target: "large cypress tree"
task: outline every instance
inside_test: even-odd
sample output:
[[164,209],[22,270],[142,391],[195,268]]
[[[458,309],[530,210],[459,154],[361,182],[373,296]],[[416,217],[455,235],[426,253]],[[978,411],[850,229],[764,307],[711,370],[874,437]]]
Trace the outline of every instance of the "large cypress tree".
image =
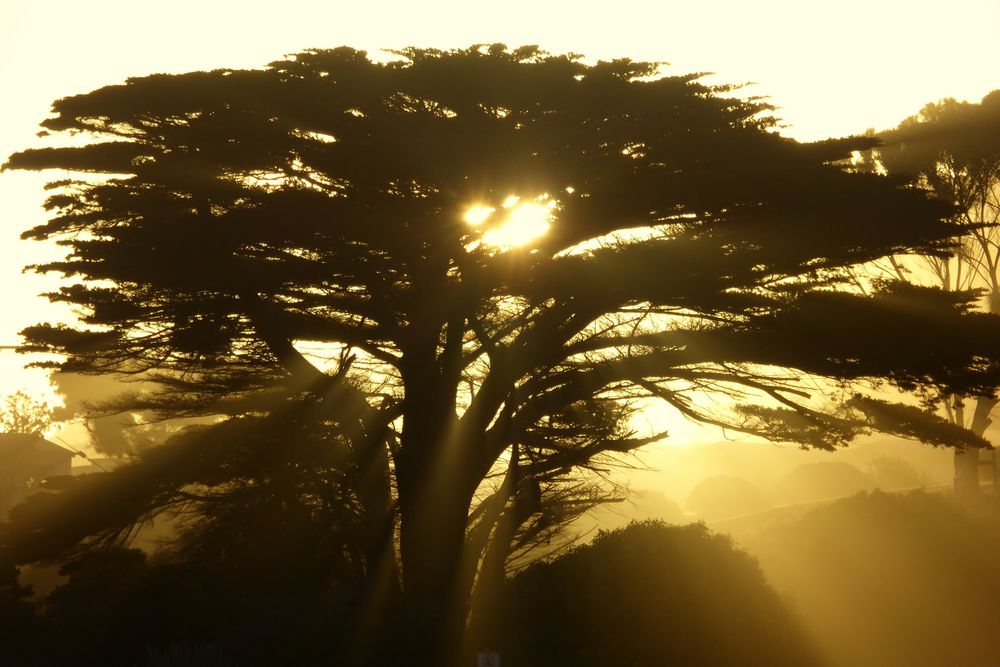
[[[454,51],[407,49],[381,64],[350,48],[307,51],[262,68],[147,76],[56,102],[46,131],[86,138],[72,147],[28,150],[10,157],[6,168],[59,169],[105,175],[56,182],[47,205],[53,217],[24,237],[62,242],[69,253],[39,270],[62,272],[71,282],[50,297],[71,303],[82,312],[79,326],[35,326],[26,330],[27,348],[64,354],[63,371],[138,375],[162,388],[129,404],[163,416],[226,416],[232,424],[263,424],[267,427],[229,430],[280,449],[282,424],[316,423],[307,439],[328,432],[365,528],[363,567],[373,590],[400,591],[413,661],[438,666],[454,658],[473,588],[503,566],[512,549],[555,522],[568,477],[608,452],[628,452],[663,435],[633,432],[627,418],[640,400],[655,398],[687,417],[774,439],[831,448],[867,429],[914,430],[918,411],[859,396],[844,404],[848,383],[883,383],[932,398],[947,393],[989,394],[999,378],[1000,319],[971,311],[971,296],[888,282],[867,296],[851,291],[851,267],[896,254],[947,255],[966,228],[949,205],[889,178],[846,169],[851,153],[871,147],[871,139],[853,138],[802,144],[777,134],[769,106],[686,76],[663,76],[656,64],[622,60],[586,65],[575,55],[551,55],[534,48],[477,47]],[[138,502],[144,512],[200,479],[184,468]],[[701,397],[712,393],[734,399],[713,410]],[[965,437],[936,423],[939,442]],[[61,511],[76,509],[69,491]],[[92,521],[76,537],[99,530]]]

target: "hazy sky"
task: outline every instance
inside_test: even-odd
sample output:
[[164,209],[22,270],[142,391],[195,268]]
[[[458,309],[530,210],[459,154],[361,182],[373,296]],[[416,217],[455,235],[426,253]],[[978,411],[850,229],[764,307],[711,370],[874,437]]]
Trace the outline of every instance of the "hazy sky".
[[[225,67],[255,67],[304,48],[349,45],[373,51],[404,46],[459,47],[475,43],[538,44],[549,51],[582,53],[589,59],[623,57],[670,62],[672,72],[709,71],[717,82],[758,82],[745,93],[769,96],[787,125],[785,133],[805,140],[893,126],[928,102],[947,96],[975,100],[1000,85],[1000,52],[997,48],[1000,0],[953,0],[949,2],[905,2],[901,0],[843,0],[837,3],[787,0],[671,2],[557,2],[509,0],[502,2],[343,2],[178,0],[168,3],[50,0],[0,0],[0,70],[4,86],[0,117],[0,161],[13,151],[32,145],[37,127],[54,99],[145,74]],[[19,273],[22,266],[52,254],[53,249],[17,241],[20,232],[43,221],[41,184],[61,174],[42,175],[4,172],[0,182],[0,346],[18,343],[16,332],[28,324],[61,315],[35,296],[52,283]],[[0,349],[0,395],[21,387],[39,388],[43,377],[20,371],[23,359]]]

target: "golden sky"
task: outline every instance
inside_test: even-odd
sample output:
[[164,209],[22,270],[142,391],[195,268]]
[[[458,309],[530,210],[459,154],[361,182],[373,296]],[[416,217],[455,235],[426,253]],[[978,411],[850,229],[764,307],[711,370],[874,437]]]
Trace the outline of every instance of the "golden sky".
[[[756,82],[745,94],[768,95],[787,125],[784,133],[806,140],[893,126],[928,102],[947,96],[975,100],[1000,85],[1000,58],[995,33],[1000,23],[1000,0],[905,2],[901,0],[810,2],[804,0],[612,2],[478,1],[343,2],[188,0],[160,3],[91,0],[0,0],[0,73],[4,89],[0,106],[0,159],[33,143],[37,125],[54,99],[145,74],[225,67],[255,67],[304,48],[349,45],[373,51],[410,45],[445,48],[480,43],[537,44],[552,52],[575,51],[591,59],[622,57],[670,62],[670,73],[709,71],[716,82]],[[0,346],[18,343],[16,331],[33,322],[60,317],[60,311],[34,296],[54,283],[19,271],[24,265],[51,255],[54,249],[17,240],[20,232],[43,221],[41,184],[59,174],[43,175],[5,172],[0,178]],[[25,387],[37,392],[45,383],[43,375],[20,370],[23,359],[0,349],[0,395]]]

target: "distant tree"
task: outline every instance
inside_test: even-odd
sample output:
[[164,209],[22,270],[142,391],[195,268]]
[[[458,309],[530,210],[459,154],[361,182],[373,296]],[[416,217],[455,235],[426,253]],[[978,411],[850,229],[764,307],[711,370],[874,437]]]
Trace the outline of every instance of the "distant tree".
[[897,456],[878,456],[871,460],[867,471],[880,487],[887,490],[921,487],[929,485],[927,476],[907,459]]
[[704,520],[712,521],[761,512],[771,507],[771,502],[759,487],[747,480],[739,477],[724,475],[707,477],[697,484],[690,493],[686,502],[686,508],[695,513]]
[[[1000,91],[992,91],[979,103],[960,102],[950,98],[928,104],[916,115],[904,120],[894,129],[881,133],[882,144],[867,153],[865,164],[872,169],[884,169],[892,176],[905,178],[915,185],[956,206],[955,219],[967,226],[968,231],[958,252],[950,256],[932,255],[921,256],[916,274],[907,258],[889,257],[886,268],[895,279],[918,280],[926,273],[941,288],[959,293],[978,290],[982,297],[981,308],[995,314],[1000,313]],[[990,416],[997,403],[996,396],[985,395],[972,397],[960,394],[945,397],[940,406],[950,421],[982,437],[991,422]],[[955,489],[962,494],[979,492],[979,453],[977,449],[959,448],[955,452]],[[971,414],[966,408],[971,401]]]
[[[1000,318],[974,313],[968,298],[894,282],[867,296],[846,292],[853,266],[904,253],[946,257],[969,226],[952,218],[954,207],[874,174],[850,173],[844,163],[874,140],[857,138],[801,144],[774,133],[768,106],[685,76],[662,76],[658,64],[622,60],[586,65],[576,57],[493,45],[450,51],[404,49],[392,63],[375,63],[351,48],[307,51],[253,71],[226,70],[146,77],[58,101],[45,129],[63,135],[82,133],[88,144],[15,153],[7,168],[72,170],[116,176],[57,181],[47,205],[54,217],[24,237],[61,240],[71,255],[37,268],[80,278],[49,297],[72,304],[83,314],[79,327],[39,325],[26,330],[27,348],[65,354],[64,371],[141,376],[161,389],[121,402],[122,409],[149,411],[159,417],[215,417],[230,421],[204,430],[200,441],[185,439],[185,455],[106,477],[134,502],[96,506],[121,537],[126,516],[202,501],[205,487],[240,491],[225,443],[241,428],[267,475],[267,452],[279,452],[283,424],[331,441],[334,492],[309,501],[344,505],[364,536],[360,570],[371,591],[400,591],[408,660],[437,667],[452,659],[476,585],[494,586],[504,564],[565,519],[601,500],[598,483],[608,460],[665,436],[628,425],[639,400],[657,398],[687,417],[775,440],[832,449],[871,427],[870,400],[841,401],[850,382],[887,382],[925,396],[990,394],[1000,378]],[[57,521],[53,516],[87,511],[69,491],[38,514],[24,510],[15,536],[37,543],[49,519],[84,538],[99,532],[102,520]],[[881,410],[880,429],[913,428],[897,411]],[[697,399],[706,392],[731,399],[712,412]],[[913,331],[939,330],[933,353]]]
[[4,398],[2,407],[0,407],[0,432],[41,436],[49,427],[52,422],[52,410],[46,403],[36,400],[24,391],[17,391]]
[[774,483],[774,496],[779,504],[794,504],[807,503],[850,496],[862,491],[869,490],[875,486],[875,481],[857,467],[842,461],[820,461],[797,465]]

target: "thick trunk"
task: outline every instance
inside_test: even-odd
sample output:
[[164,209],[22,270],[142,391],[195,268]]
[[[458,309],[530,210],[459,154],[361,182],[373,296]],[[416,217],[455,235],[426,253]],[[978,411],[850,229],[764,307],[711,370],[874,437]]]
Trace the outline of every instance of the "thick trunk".
[[423,667],[450,667],[458,662],[470,593],[468,580],[463,575],[463,554],[466,538],[469,508],[482,476],[478,435],[460,424],[456,403],[461,376],[465,318],[447,318],[436,311],[445,286],[434,283],[418,301],[425,309],[414,312],[400,370],[405,394],[399,448],[394,457],[399,507],[402,601],[403,663]]
[[442,667],[453,664],[457,657],[463,633],[468,592],[461,590],[460,581],[461,558],[465,530],[465,506],[456,498],[451,507],[441,506],[434,512],[425,507],[411,512],[403,511],[401,530],[401,550],[403,566],[403,606],[408,664]]
[[462,575],[462,558],[466,535],[469,507],[479,482],[472,444],[456,432],[454,407],[429,385],[424,385],[424,391],[408,393],[400,449],[396,457],[396,475],[399,501],[402,578],[403,629],[406,664],[445,667],[456,662],[461,643],[469,594]]

